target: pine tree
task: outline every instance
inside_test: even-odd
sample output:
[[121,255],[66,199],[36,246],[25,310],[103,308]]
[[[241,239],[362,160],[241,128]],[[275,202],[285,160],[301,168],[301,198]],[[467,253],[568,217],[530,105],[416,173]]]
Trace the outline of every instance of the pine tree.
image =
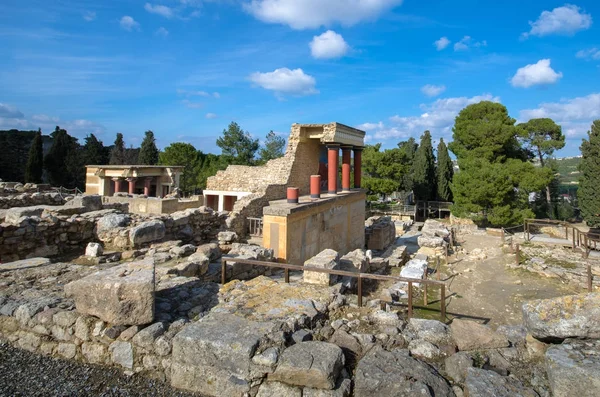
[[231,122],[227,129],[223,131],[222,136],[218,138],[216,143],[222,150],[223,159],[230,164],[243,165],[254,165],[254,156],[259,147],[259,139],[252,139],[251,135],[245,131],[235,122]]
[[97,139],[94,134],[91,134],[85,138],[85,144],[84,144],[82,157],[83,159],[84,165],[102,165],[106,164],[108,160],[107,151],[102,142]]
[[28,158],[26,166],[25,175],[25,182],[34,183],[42,183],[43,163],[43,149],[41,129],[36,134],[33,140],[29,151]]
[[[403,141],[398,144],[399,149],[404,153],[407,159],[408,164],[412,166],[416,152],[418,148],[418,145],[413,137],[410,137],[407,141]],[[407,171],[402,178],[401,187],[405,192],[409,192],[413,190],[413,186],[412,173]]]
[[51,134],[53,141],[52,145],[44,160],[45,167],[48,172],[49,182],[54,186],[59,186],[71,188],[77,186],[81,186],[81,173],[86,174],[80,169],[80,149],[76,139],[70,136],[67,131],[57,126],[54,132]]
[[125,153],[125,147],[123,138],[123,134],[117,133],[115,142],[110,154],[109,165],[121,165],[125,164],[126,160]]
[[582,216],[588,225],[595,228],[600,226],[600,119],[594,121],[588,134],[588,140],[584,139],[580,148],[582,156],[583,157],[579,167],[581,174],[578,191],[577,195]]
[[283,137],[276,135],[272,130],[267,134],[264,147],[259,150],[260,162],[265,163],[270,160],[278,158],[284,155],[285,140]]
[[157,147],[155,141],[154,134],[151,130],[145,131],[145,137],[142,142],[138,159],[138,163],[144,165],[156,165],[159,160],[159,151]]
[[439,200],[444,201],[452,201],[453,197],[450,187],[454,173],[452,160],[450,158],[447,147],[442,138],[441,138],[437,148],[437,166],[436,170],[437,178],[437,195]]
[[421,139],[420,144],[415,154],[412,171],[412,176],[414,196],[417,201],[423,201],[434,200],[437,192],[436,186],[435,159],[432,145],[431,136],[429,131],[425,131]]

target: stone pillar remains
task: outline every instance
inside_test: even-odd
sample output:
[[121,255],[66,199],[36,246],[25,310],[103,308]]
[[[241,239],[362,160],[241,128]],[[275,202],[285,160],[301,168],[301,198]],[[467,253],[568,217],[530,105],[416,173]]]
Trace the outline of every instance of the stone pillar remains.
[[287,203],[296,204],[298,204],[299,200],[299,188],[295,187],[288,187],[287,190]]
[[112,179],[114,182],[114,191],[115,193],[119,193],[121,190],[121,178],[114,178]]
[[310,184],[310,197],[314,199],[318,199],[320,198],[321,186],[321,175],[311,175]]
[[328,154],[328,194],[337,194],[338,163],[339,161],[339,144],[327,144]]
[[354,150],[354,188],[360,188],[361,186],[361,166],[362,152],[363,148],[361,147],[355,147]]
[[144,195],[149,196],[150,194],[151,183],[153,178],[154,177],[146,177],[144,183]]
[[350,176],[351,164],[350,166],[351,160],[351,152],[352,146],[342,146],[342,192],[350,192]]
[[129,184],[128,188],[129,186],[128,193],[130,194],[134,194],[135,192],[135,185],[137,178],[126,178]]

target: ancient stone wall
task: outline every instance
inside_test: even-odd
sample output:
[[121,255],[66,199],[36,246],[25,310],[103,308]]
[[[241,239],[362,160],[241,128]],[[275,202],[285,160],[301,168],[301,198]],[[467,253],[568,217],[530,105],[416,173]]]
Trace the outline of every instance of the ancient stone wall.
[[169,214],[191,208],[198,208],[203,206],[203,196],[195,196],[191,199],[184,200],[173,198],[166,198],[162,199],[153,197],[121,195],[115,196],[103,196],[102,200],[104,204],[121,204],[127,207],[127,212],[141,214]]
[[39,205],[62,205],[74,196],[68,195],[62,195],[58,193],[41,193],[36,192],[32,193],[28,193],[12,194],[4,196],[0,196],[0,209],[7,209],[15,207],[25,207]]

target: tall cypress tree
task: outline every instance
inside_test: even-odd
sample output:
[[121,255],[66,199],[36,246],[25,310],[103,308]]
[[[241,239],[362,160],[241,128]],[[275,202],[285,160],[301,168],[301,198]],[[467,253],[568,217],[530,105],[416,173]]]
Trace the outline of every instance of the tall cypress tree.
[[91,134],[85,138],[85,143],[83,147],[83,152],[82,156],[84,165],[102,165],[106,164],[108,160],[107,151],[102,142],[96,138],[94,134]]
[[421,139],[420,144],[415,154],[413,165],[412,177],[414,194],[417,201],[421,201],[434,200],[437,192],[436,185],[435,159],[432,145],[431,136],[429,131],[425,131]]
[[581,213],[588,226],[593,227],[600,227],[600,119],[594,121],[588,134],[588,140],[584,139],[580,148],[583,157],[579,167],[581,174],[577,196],[578,197]]
[[439,200],[444,201],[452,201],[453,198],[450,186],[453,176],[453,164],[450,158],[447,147],[442,137],[437,148],[437,166],[436,170],[437,176],[437,195]]
[[42,183],[43,163],[43,150],[42,137],[41,130],[38,130],[32,142],[31,146],[29,150],[25,173],[25,182],[34,183]]
[[75,174],[79,171],[77,168],[79,154],[79,146],[76,139],[70,136],[67,131],[57,126],[55,130],[51,135],[53,139],[52,145],[44,160],[45,167],[48,172],[49,181],[53,186],[74,187],[78,184],[80,178]]
[[145,132],[145,137],[142,142],[138,159],[138,164],[149,165],[156,165],[159,160],[159,151],[156,145],[154,135],[152,131],[149,130]]
[[111,165],[121,165],[125,164],[126,160],[125,147],[123,138],[123,134],[117,133],[115,142],[110,154],[109,163]]

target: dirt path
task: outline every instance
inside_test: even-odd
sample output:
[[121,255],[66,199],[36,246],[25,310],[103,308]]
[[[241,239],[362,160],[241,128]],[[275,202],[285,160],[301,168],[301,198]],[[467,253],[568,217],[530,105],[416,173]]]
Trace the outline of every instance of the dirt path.
[[507,269],[504,264],[514,260],[514,256],[501,251],[501,238],[484,235],[468,235],[461,238],[461,247],[469,253],[478,248],[484,251],[487,256],[484,260],[476,259],[464,254],[459,254],[450,258],[450,265],[442,270],[447,276],[447,282],[449,286],[447,310],[449,315],[475,317],[480,319],[493,327],[503,324],[519,324],[522,320],[521,306],[524,301],[532,299],[556,297],[567,294],[581,292],[574,287],[556,279],[550,279],[524,271]]

